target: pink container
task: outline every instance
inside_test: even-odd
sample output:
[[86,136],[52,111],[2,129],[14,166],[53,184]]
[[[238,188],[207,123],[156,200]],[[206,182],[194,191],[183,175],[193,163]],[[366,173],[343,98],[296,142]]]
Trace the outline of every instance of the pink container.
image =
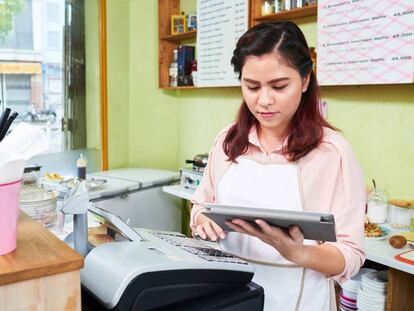
[[16,249],[17,235],[17,229],[19,214],[19,198],[20,194],[21,180],[13,182],[4,184],[0,184],[0,255],[6,254]]

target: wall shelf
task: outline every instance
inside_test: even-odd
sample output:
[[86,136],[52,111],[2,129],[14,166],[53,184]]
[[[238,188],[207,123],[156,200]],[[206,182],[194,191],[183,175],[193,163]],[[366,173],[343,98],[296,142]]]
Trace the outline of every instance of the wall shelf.
[[259,22],[273,21],[280,20],[287,20],[299,18],[312,16],[316,16],[317,14],[317,5],[311,5],[302,8],[298,8],[286,11],[283,11],[279,13],[275,13],[254,18],[254,21]]
[[170,35],[162,37],[161,39],[166,41],[173,42],[179,42],[183,40],[191,39],[195,39],[197,35],[197,31],[195,30],[191,31],[190,31],[183,33],[174,35]]

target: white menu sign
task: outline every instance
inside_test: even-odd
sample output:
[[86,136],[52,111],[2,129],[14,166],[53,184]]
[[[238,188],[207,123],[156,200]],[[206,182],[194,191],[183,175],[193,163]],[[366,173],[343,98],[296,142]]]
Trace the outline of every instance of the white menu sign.
[[248,0],[197,0],[197,22],[198,26],[197,33],[197,40],[198,68],[197,77],[198,81],[197,86],[202,87],[231,86],[236,86],[240,85],[231,63],[233,51],[239,38],[248,28]]
[[317,67],[319,85],[347,85],[380,84],[412,83],[414,79],[414,0],[401,0],[397,1],[383,0],[318,0],[318,34]]

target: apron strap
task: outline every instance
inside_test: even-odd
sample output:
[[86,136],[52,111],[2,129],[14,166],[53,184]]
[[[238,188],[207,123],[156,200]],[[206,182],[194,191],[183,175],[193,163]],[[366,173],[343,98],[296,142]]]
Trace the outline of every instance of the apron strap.
[[295,311],[298,311],[300,306],[300,304],[303,294],[305,279],[305,273],[306,269],[304,268],[303,267],[302,273],[300,289],[297,301],[295,308]]

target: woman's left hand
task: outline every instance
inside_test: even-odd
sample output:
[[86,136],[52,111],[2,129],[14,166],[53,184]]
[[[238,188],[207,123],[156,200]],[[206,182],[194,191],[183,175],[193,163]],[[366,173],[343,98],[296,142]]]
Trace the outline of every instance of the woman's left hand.
[[234,219],[230,222],[228,221],[225,223],[236,232],[243,233],[256,237],[273,247],[285,258],[295,263],[299,264],[299,260],[303,259],[304,249],[303,240],[304,242],[304,237],[298,226],[292,226],[287,231],[277,227],[271,226],[263,220],[257,219],[255,221],[258,227],[256,227],[249,223],[241,219]]

